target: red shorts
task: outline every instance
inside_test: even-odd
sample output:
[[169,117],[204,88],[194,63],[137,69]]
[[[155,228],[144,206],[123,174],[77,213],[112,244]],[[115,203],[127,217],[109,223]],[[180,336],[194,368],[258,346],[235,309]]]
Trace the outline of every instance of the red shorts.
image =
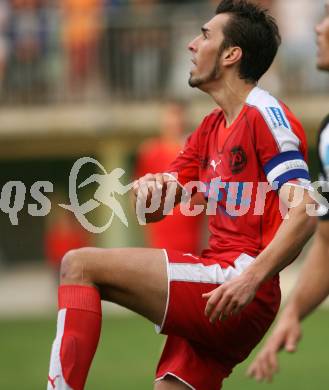
[[281,295],[278,276],[272,279],[262,285],[258,291],[255,298],[240,314],[228,318],[225,322],[218,321],[213,326],[204,314],[206,302],[201,295],[212,290],[224,282],[241,273],[254,260],[250,256],[242,254],[234,261],[234,265],[228,267],[227,263],[185,254],[175,251],[166,251],[169,289],[167,307],[165,317],[159,332],[169,335],[157,368],[156,380],[160,380],[169,375],[176,377],[192,389],[201,390],[220,390],[224,378],[228,377],[234,367],[246,358],[263,337],[273,321],[279,308]]

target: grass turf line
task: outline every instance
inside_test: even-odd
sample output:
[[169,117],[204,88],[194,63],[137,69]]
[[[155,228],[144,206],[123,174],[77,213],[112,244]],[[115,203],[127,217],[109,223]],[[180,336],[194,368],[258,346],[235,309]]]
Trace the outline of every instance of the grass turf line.
[[[101,340],[87,383],[86,390],[103,390],[107,389],[122,390],[132,389],[137,390],[152,389],[154,372],[164,338],[156,335],[151,324],[137,316],[119,318],[104,318]],[[55,321],[47,319],[26,319],[22,320],[0,320],[0,390],[37,390],[46,388],[46,382],[51,344],[55,333]],[[245,371],[256,351],[252,353],[251,357],[237,368],[229,379],[224,382],[224,390],[234,390],[238,389],[249,390],[261,389],[282,390],[294,389],[305,390],[321,390],[326,388],[329,382],[328,359],[329,335],[329,311],[319,310],[304,322],[304,339],[300,345],[298,353],[293,357],[283,352],[280,357],[281,367],[281,372],[270,386],[266,384],[257,384],[253,381],[245,377]]]

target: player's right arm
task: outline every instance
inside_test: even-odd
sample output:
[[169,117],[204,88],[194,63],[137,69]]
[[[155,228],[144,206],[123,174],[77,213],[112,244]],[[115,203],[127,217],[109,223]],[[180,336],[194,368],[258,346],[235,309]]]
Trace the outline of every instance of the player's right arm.
[[280,350],[284,348],[287,352],[294,352],[301,337],[301,329],[300,322],[320,304],[329,294],[329,220],[319,220],[313,243],[304,264],[294,291],[282,313],[278,322],[272,334],[249,368],[248,372],[249,376],[254,377],[257,381],[266,380],[271,381],[272,377],[278,370],[278,360],[277,355]]

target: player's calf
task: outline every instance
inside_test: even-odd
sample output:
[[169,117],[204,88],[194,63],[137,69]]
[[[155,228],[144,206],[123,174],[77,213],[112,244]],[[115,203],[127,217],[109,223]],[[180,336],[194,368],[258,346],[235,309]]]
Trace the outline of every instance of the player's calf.
[[86,249],[69,251],[63,258],[61,269],[61,284],[58,291],[58,311],[57,331],[55,340],[53,344],[48,379],[48,390],[56,389],[59,390],[83,390],[89,369],[97,347],[101,328],[101,318],[102,320],[100,295],[97,288],[93,286],[87,272],[84,271],[86,263]]

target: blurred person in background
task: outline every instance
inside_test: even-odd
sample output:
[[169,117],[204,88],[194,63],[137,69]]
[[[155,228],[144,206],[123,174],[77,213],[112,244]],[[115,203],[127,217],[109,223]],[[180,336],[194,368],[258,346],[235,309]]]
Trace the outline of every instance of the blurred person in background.
[[[310,74],[314,68],[314,62],[312,56],[305,54],[312,52],[314,48],[314,40],[312,36],[312,31],[310,27],[310,20],[314,20],[318,14],[321,1],[299,0],[290,1],[282,0],[276,0],[276,12],[280,25],[281,31],[284,38],[282,49],[280,72],[280,79],[284,79],[284,90],[286,94],[290,94],[295,93],[297,85],[300,92],[307,93],[312,85],[316,85],[318,89],[323,88],[323,82],[319,80],[321,85],[318,84],[318,80],[314,80]],[[293,24],[292,21],[292,14],[293,16]]]
[[9,50],[8,33],[9,11],[9,7],[8,0],[0,0],[0,97],[2,94],[3,82],[5,74],[7,67],[8,56]]
[[[171,101],[165,105],[160,124],[160,136],[146,141],[142,144],[138,151],[136,166],[135,177],[138,178],[144,176],[148,173],[164,172],[168,170],[171,164],[182,149],[184,142],[184,130],[186,127],[186,108],[184,104],[179,102]],[[164,220],[157,223],[145,225],[145,231],[146,245],[155,248],[166,248],[179,250],[190,253],[199,254],[201,246],[204,215],[201,214],[193,218],[182,215],[178,204],[173,211],[173,215],[167,216]],[[203,203],[203,198],[200,193],[193,197],[193,201],[192,208],[196,201]]]
[[145,28],[126,31],[124,45],[125,54],[131,63],[131,76],[127,75],[128,78],[131,77],[131,83],[128,87],[133,90],[134,96],[139,99],[145,99],[152,98],[159,95],[166,87],[167,76],[170,65],[170,54],[169,50],[170,34],[166,27],[154,23],[154,19],[158,16],[158,12],[162,10],[158,6],[159,0],[132,0],[130,4],[132,16],[137,22],[136,26],[142,23]]
[[63,257],[68,251],[88,246],[90,245],[90,238],[88,232],[83,229],[72,214],[62,209],[58,209],[57,213],[51,216],[44,238],[44,251],[47,263],[55,275],[56,283],[58,285],[60,264]]
[[[217,106],[189,137],[183,150],[171,165],[169,173],[148,174],[133,184],[137,203],[149,204],[155,191],[161,198],[163,207],[145,215],[147,222],[155,222],[164,218],[164,203],[168,188],[178,204],[183,192],[181,185],[196,182],[214,210],[209,217],[209,228],[211,235],[208,248],[199,256],[183,252],[149,248],[86,248],[68,252],[62,260],[57,333],[52,349],[47,390],[83,389],[99,340],[102,318],[101,299],[115,302],[144,316],[157,326],[159,332],[169,335],[156,372],[155,390],[193,389],[202,390],[218,390],[237,364],[245,359],[261,339],[273,321],[280,305],[280,292],[278,272],[294,259],[312,234],[314,226],[313,219],[306,214],[306,204],[315,205],[315,201],[308,195],[309,181],[306,138],[300,123],[285,105],[257,86],[257,82],[272,64],[281,41],[277,25],[269,15],[246,0],[222,0],[219,5],[214,17],[202,26],[201,33],[187,45],[192,57],[189,85],[206,93],[213,98]],[[262,183],[266,186],[266,197],[263,212],[255,212],[255,193]],[[255,183],[253,194],[240,194],[240,183]],[[296,190],[302,195],[298,206],[288,209],[289,199],[294,197]],[[279,204],[286,206],[288,216],[280,213]],[[244,205],[243,214],[235,214]],[[228,188],[232,184],[233,194]]]
[[[329,294],[329,210],[324,207],[322,215],[319,219],[313,243],[308,253],[295,288],[284,309],[272,333],[248,370],[249,375],[259,381],[266,380],[271,381],[273,376],[278,370],[278,353],[282,348],[289,352],[295,352],[302,335],[301,326],[301,321],[315,309]],[[329,114],[321,125],[318,137],[318,154],[320,170],[319,179],[322,183],[323,195],[329,203]],[[329,1],[327,0],[323,19],[315,28],[317,39],[317,69],[329,72]]]
[[[108,17],[103,42],[106,53],[102,55],[102,59],[104,67],[104,75],[109,83],[109,88],[112,96],[117,93],[129,99],[148,99],[156,97],[165,92],[167,85],[167,77],[170,70],[171,60],[170,54],[171,35],[166,13],[162,13],[163,9],[156,0],[132,0],[124,8],[115,3],[108,8]],[[130,21],[123,25],[117,22],[121,20]]]
[[47,22],[44,11],[47,3],[41,0],[12,0],[10,3],[11,8],[9,26],[10,50],[10,58],[8,68],[8,73],[6,79],[6,87],[10,93],[15,90],[15,95],[8,98],[21,101],[27,103],[34,101],[43,101],[46,93],[46,85],[44,64],[47,48]]
[[93,87],[92,83],[95,82],[96,70],[99,64],[99,44],[103,5],[105,6],[104,0],[60,0],[60,5],[62,17],[62,33],[63,45],[67,60],[67,74],[68,82],[73,97],[81,97],[81,94],[87,93],[87,87]]

